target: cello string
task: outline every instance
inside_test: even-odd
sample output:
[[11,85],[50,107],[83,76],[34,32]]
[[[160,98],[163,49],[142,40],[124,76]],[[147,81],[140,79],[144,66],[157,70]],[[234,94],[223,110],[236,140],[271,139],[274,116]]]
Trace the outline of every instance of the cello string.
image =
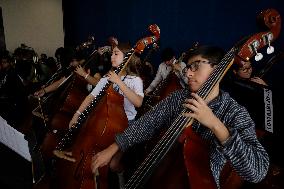
[[[187,122],[187,119],[181,119],[185,117],[181,116],[177,120],[177,124],[175,124],[172,126],[170,128],[167,132],[155,147],[138,169],[131,178],[127,183],[126,188],[136,188],[143,180],[143,179],[146,175],[154,164],[154,163],[159,157],[156,156],[160,155],[163,150],[165,150],[166,145],[168,145],[174,137],[170,137],[172,136],[176,133],[178,133],[183,124],[181,123]],[[175,128],[175,126],[180,126],[179,128]],[[181,122],[179,125],[178,122]]]
[[40,110],[40,113],[43,119],[44,124],[45,128],[47,128],[46,119],[46,117],[43,111],[43,109],[41,105],[41,99],[39,95],[38,98],[38,102]]

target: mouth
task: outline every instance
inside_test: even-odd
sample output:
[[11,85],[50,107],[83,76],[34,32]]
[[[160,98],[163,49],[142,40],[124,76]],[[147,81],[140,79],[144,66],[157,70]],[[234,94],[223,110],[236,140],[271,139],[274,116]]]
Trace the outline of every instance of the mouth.
[[191,83],[195,83],[196,81],[191,79],[189,80],[188,81],[189,85]]

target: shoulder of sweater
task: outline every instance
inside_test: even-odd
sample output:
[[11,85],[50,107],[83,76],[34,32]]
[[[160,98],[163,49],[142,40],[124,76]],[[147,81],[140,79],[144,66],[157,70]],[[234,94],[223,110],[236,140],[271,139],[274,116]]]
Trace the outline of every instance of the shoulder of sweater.
[[179,99],[183,99],[187,98],[190,94],[189,90],[187,89],[180,89],[178,90],[177,90],[171,93],[168,97],[169,98]]
[[231,97],[229,93],[221,90],[220,93],[221,91],[221,97],[223,98],[223,102],[224,101],[228,104],[229,108],[228,106],[229,110],[231,110],[233,112],[245,112],[243,111],[247,112],[247,109],[243,106],[238,103],[235,99]]

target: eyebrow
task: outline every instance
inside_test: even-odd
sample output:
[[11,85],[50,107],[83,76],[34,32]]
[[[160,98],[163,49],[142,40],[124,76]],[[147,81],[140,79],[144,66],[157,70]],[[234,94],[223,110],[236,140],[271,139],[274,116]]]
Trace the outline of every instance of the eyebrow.
[[210,61],[206,60],[198,60],[194,61],[186,64],[200,63],[200,62],[203,63],[210,63]]

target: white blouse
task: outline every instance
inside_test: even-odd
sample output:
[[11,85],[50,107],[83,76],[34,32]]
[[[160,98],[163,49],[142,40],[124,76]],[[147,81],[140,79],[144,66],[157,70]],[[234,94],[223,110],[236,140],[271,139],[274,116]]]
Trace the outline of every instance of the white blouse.
[[[132,90],[137,94],[143,97],[144,97],[143,88],[143,82],[141,78],[137,76],[132,76],[129,75],[125,76],[121,76],[121,79],[126,85],[128,87]],[[122,95],[124,96],[124,109],[126,114],[129,121],[135,119],[137,112],[134,105],[129,101],[120,89],[119,89],[117,84],[115,84],[113,85],[114,89],[118,88],[118,92]],[[99,93],[104,86],[109,82],[108,79],[108,77],[102,77],[96,86],[92,91],[91,93],[94,97],[99,94]]]

